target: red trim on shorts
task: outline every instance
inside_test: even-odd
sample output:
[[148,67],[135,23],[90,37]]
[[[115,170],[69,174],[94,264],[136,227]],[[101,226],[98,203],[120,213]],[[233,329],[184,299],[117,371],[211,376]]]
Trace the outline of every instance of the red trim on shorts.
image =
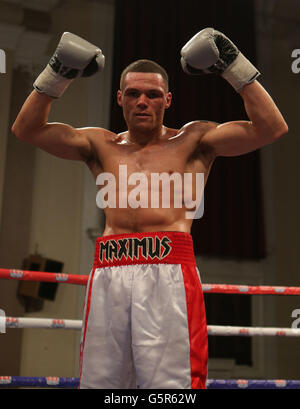
[[86,305],[85,318],[84,327],[84,331],[82,343],[80,350],[80,369],[79,384],[78,389],[80,389],[81,378],[82,374],[82,365],[84,348],[86,335],[87,325],[89,315],[90,307],[91,295],[93,280],[94,275],[95,271],[95,268],[93,268],[90,279],[88,283],[89,285],[87,289],[88,295],[87,294]]
[[207,368],[208,358],[207,327],[203,292],[201,284],[195,267],[187,265],[182,265],[181,267],[183,275],[186,294],[188,325],[189,330],[190,352],[191,378],[191,389],[206,389]]

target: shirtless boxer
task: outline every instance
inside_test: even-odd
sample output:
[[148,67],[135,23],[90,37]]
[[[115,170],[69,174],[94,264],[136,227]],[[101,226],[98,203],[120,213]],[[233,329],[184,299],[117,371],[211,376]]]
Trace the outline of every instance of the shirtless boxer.
[[[82,335],[80,388],[145,388],[150,389],[205,388],[207,369],[207,339],[205,313],[200,279],[194,257],[190,232],[192,220],[185,217],[185,208],[122,208],[105,208],[106,222],[103,237],[97,239],[94,266],[87,286]],[[131,64],[122,74],[117,100],[123,111],[128,130],[118,135],[101,128],[85,128],[77,129],[65,124],[47,122],[52,99],[60,97],[74,77],[91,75],[104,68],[104,56],[99,48],[70,33],[64,33],[55,54],[34,84],[35,89],[26,100],[12,128],[17,137],[61,158],[85,161],[95,179],[102,172],[109,172],[116,177],[118,187],[119,164],[127,165],[128,176],[134,172],[141,172],[150,178],[151,173],[203,173],[206,181],[215,157],[241,155],[271,143],[287,133],[287,125],[270,96],[256,80],[259,74],[255,67],[240,53],[232,42],[220,32],[207,28],[195,35],[181,50],[181,65],[187,74],[215,73],[225,78],[241,96],[250,121],[235,121],[219,125],[211,122],[197,121],[186,124],[179,130],[165,127],[163,121],[165,110],[170,107],[172,96],[168,89],[168,79],[165,70],[151,61],[144,60]]]

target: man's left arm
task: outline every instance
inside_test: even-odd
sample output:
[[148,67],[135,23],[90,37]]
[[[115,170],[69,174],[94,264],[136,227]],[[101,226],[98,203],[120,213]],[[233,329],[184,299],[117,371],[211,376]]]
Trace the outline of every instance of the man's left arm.
[[238,156],[256,150],[277,140],[288,132],[288,127],[282,115],[271,97],[258,81],[253,82],[244,86],[240,92],[249,121],[234,121],[221,124],[212,129],[203,136],[201,143],[212,147],[216,156]]
[[220,75],[231,84],[234,89],[240,94],[244,102],[249,121],[238,121],[228,122],[217,126],[213,124],[205,134],[201,134],[200,143],[210,147],[214,152],[215,156],[235,156],[244,154],[260,148],[273,142],[288,132],[288,127],[279,110],[266,90],[255,80],[260,74],[256,67],[242,54],[231,40],[222,33],[212,28],[205,28],[191,38],[181,51],[181,64],[184,71],[188,74],[192,75],[215,74]]

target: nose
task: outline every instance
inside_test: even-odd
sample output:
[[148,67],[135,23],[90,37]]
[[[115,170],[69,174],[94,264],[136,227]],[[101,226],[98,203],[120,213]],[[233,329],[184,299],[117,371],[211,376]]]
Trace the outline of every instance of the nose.
[[146,107],[148,105],[147,96],[144,94],[140,94],[140,95],[137,102],[137,106],[140,107]]

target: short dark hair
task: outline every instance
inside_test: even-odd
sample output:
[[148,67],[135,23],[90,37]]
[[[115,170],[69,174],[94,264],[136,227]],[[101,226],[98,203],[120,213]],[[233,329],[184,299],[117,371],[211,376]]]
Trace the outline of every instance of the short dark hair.
[[123,71],[121,75],[120,82],[120,89],[122,89],[124,79],[127,73],[132,72],[154,73],[158,73],[162,76],[166,86],[166,87],[168,91],[169,85],[169,80],[168,75],[165,69],[157,63],[151,60],[143,59],[134,62],[127,66]]

